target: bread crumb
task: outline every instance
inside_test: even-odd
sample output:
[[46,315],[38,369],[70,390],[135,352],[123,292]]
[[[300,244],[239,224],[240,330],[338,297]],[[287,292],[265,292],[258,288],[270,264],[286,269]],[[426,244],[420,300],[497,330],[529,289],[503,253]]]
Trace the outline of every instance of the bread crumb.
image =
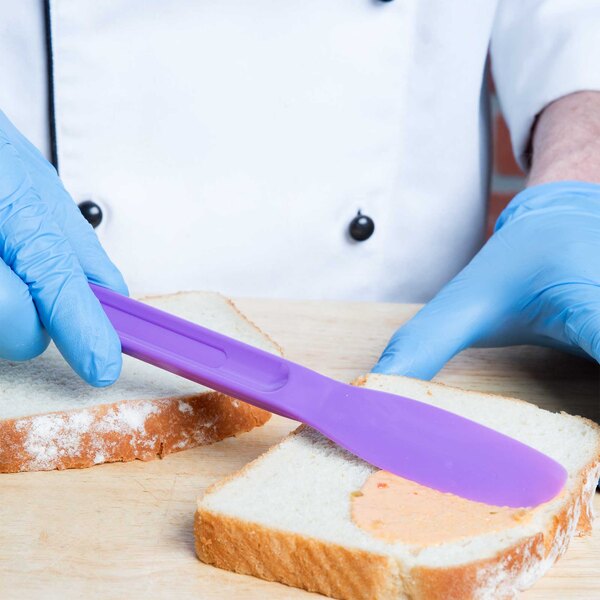
[[179,411],[185,414],[188,414],[193,413],[193,409],[191,405],[186,402],[182,401],[179,401],[178,404]]

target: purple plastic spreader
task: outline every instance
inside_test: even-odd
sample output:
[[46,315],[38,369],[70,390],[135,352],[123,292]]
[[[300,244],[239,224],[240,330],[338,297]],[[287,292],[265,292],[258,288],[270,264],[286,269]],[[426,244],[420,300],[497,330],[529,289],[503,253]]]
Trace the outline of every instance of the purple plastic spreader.
[[450,492],[465,498],[498,506],[532,507],[550,500],[560,492],[566,480],[566,470],[557,462],[529,446],[458,415],[409,398],[340,383],[299,365],[93,284],[93,290],[120,337],[124,353],[267,410],[308,424],[347,450],[377,467],[443,492]]

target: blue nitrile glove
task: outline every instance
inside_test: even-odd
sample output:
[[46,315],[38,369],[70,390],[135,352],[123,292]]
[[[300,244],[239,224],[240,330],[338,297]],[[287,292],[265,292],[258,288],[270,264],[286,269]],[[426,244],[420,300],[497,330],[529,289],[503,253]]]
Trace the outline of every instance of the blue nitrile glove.
[[429,380],[453,355],[470,346],[489,347],[519,344],[534,344],[554,347],[586,356],[600,362],[600,185],[578,182],[559,182],[536,186],[519,193],[500,215],[493,235],[472,261],[408,322],[394,334],[374,369],[375,372],[401,374]]
[[106,256],[92,228],[82,216],[78,208],[64,188],[56,172],[31,143],[26,140],[0,110],[0,359],[27,360],[43,352],[51,337],[64,357],[75,371],[90,384],[102,386],[112,383],[120,374],[121,356],[119,339],[88,285],[88,280],[127,294],[127,288],[119,272]]

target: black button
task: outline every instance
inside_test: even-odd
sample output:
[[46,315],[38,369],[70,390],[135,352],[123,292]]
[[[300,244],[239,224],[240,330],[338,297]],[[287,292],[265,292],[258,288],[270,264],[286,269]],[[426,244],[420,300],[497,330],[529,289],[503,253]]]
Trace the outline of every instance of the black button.
[[94,202],[90,200],[86,200],[78,204],[78,206],[84,218],[95,228],[102,222],[103,214],[101,208]]
[[362,214],[359,210],[357,216],[350,222],[349,231],[350,236],[356,241],[365,241],[371,237],[375,228],[374,221],[368,216]]

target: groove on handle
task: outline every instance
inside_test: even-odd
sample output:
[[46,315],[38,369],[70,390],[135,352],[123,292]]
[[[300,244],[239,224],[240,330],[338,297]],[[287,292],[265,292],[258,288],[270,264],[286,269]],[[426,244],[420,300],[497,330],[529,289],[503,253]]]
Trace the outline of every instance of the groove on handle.
[[90,284],[121,340],[123,352],[192,380],[243,398],[254,390],[265,393],[276,391],[288,383],[289,373],[288,362],[276,356],[150,306],[94,284]]

